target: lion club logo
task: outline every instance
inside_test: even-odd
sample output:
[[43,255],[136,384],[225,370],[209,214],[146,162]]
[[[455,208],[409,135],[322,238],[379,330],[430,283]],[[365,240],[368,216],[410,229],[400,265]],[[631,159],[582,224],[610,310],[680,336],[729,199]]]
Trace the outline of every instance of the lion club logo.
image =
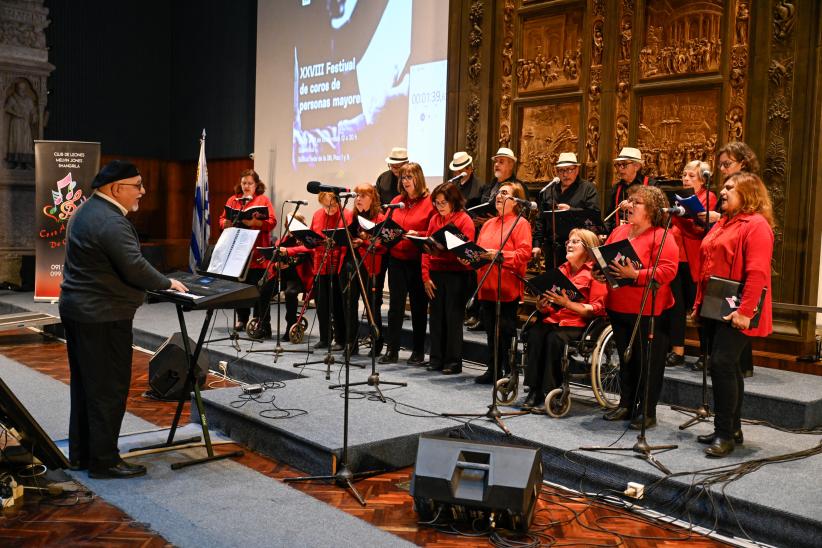
[[42,209],[44,215],[51,218],[58,223],[66,223],[78,206],[84,202],[86,198],[83,195],[82,189],[76,189],[77,183],[73,180],[70,171],[64,178],[56,182],[56,190],[51,190],[53,204],[46,204]]

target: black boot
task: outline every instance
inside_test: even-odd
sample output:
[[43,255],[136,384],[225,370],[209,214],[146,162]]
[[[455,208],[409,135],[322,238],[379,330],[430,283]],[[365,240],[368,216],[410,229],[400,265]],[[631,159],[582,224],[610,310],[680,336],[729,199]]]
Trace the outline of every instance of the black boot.
[[398,351],[388,348],[383,356],[378,360],[380,364],[384,364],[397,363],[398,361]]

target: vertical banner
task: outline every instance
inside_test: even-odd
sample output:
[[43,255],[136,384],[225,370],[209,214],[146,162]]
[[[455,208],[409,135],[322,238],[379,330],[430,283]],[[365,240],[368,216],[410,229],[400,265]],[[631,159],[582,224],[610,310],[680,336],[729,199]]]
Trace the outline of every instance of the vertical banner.
[[34,297],[35,301],[55,301],[59,298],[64,260],[65,233],[68,221],[73,213],[91,194],[91,183],[100,167],[100,143],[63,141],[41,141],[35,140],[35,212],[37,236],[35,243],[36,264]]

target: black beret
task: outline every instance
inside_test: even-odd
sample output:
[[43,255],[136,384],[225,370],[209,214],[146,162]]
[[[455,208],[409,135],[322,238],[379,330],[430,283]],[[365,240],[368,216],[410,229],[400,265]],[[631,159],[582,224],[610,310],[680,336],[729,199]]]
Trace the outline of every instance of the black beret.
[[91,185],[93,190],[107,184],[121,180],[135,177],[140,175],[135,165],[130,162],[122,160],[114,160],[105,165],[95,177]]

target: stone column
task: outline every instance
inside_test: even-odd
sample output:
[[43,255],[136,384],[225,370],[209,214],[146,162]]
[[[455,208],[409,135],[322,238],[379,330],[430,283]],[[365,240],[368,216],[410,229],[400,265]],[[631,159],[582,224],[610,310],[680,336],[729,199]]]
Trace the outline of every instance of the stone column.
[[34,180],[33,139],[42,139],[46,121],[47,77],[55,67],[49,63],[44,30],[49,23],[43,0],[0,0],[0,99],[3,107],[0,111],[0,285],[22,286],[20,272],[24,256],[33,257],[34,251],[36,210]]

